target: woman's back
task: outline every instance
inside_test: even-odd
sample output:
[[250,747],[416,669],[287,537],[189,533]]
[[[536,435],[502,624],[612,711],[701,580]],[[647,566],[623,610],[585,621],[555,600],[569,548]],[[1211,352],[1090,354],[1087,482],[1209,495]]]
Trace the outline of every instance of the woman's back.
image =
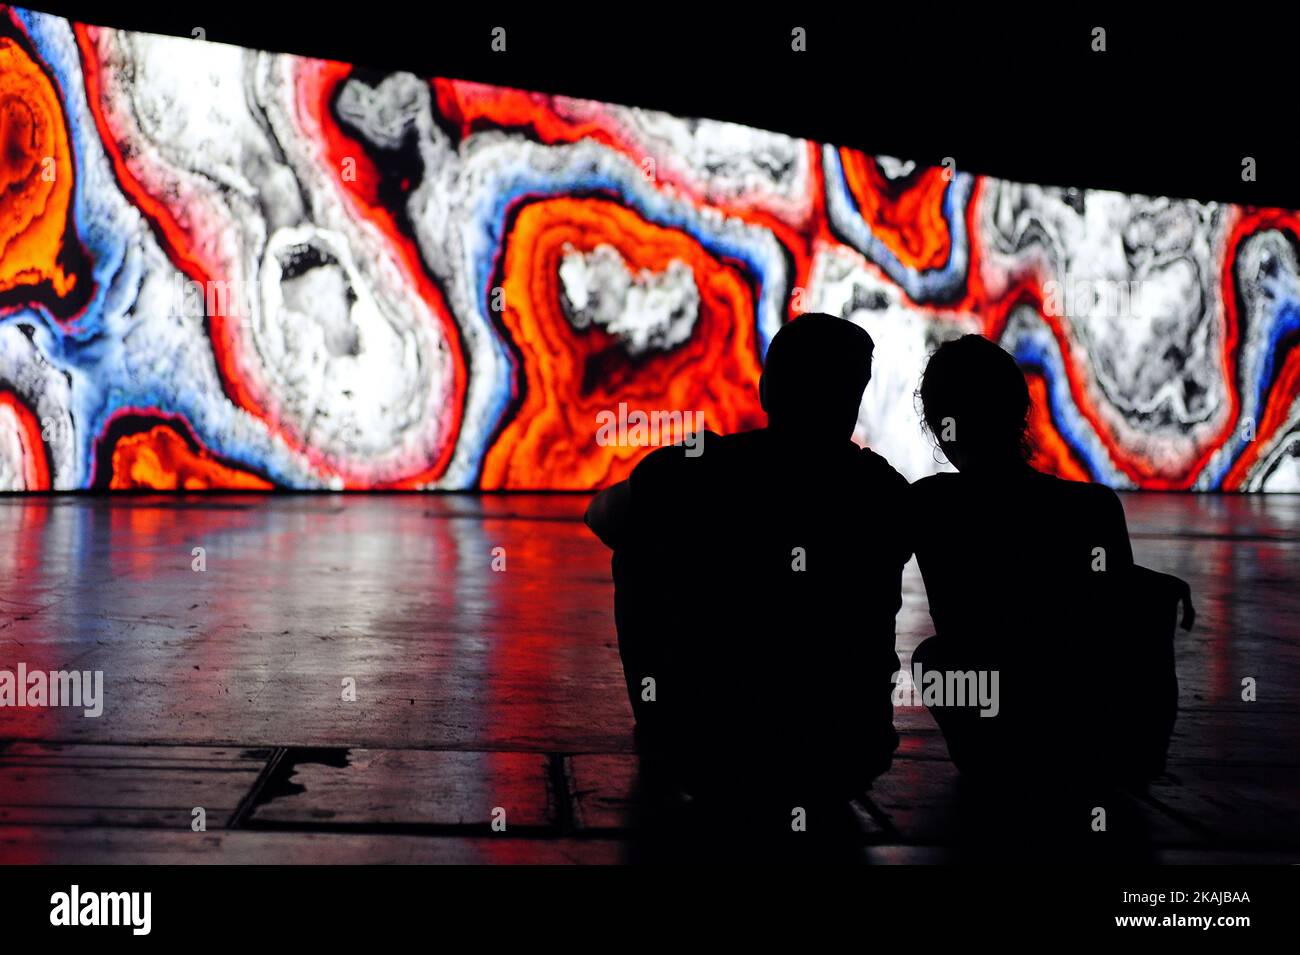
[[1121,504],[1113,491],[1102,486],[1063,481],[1025,468],[992,482],[963,474],[941,474],[913,484],[913,508],[919,529],[916,550],[938,636],[919,647],[913,661],[927,671],[997,673],[996,718],[986,718],[971,710],[932,709],[945,732],[952,757],[965,772],[1007,780],[1020,775],[1099,778],[1143,760],[1124,752],[1125,721],[1136,714],[1123,698],[1130,681],[1127,650],[1135,636],[1131,613],[1133,561]]
[[998,642],[1012,636],[1049,641],[1073,620],[1088,616],[1086,601],[1110,590],[1109,581],[1132,568],[1133,558],[1122,507],[1114,492],[1103,486],[1062,480],[1025,468],[990,479],[962,474],[940,474],[917,481],[912,488],[912,510],[917,529],[915,547],[937,633],[965,641]]
[[1190,606],[1185,583],[1135,566],[1122,507],[1114,492],[1100,485],[1063,481],[1030,468],[1029,391],[1014,358],[989,340],[971,334],[943,343],[928,360],[919,393],[925,425],[939,448],[960,472],[925,478],[912,486],[912,509],[918,532],[914,544],[937,633],[915,650],[913,665],[958,679],[972,673],[997,692],[995,704],[978,713],[945,700],[931,710],[943,730],[953,759],[963,770],[1000,778],[1013,774],[1145,778],[1161,769],[1177,702],[1172,646],[1173,613],[1180,597]]

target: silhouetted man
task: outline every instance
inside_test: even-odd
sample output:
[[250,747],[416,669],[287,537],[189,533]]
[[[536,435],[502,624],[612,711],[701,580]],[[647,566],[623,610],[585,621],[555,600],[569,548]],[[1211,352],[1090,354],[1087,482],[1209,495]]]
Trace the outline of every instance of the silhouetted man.
[[615,615],[626,682],[637,723],[638,747],[666,759],[684,788],[693,795],[768,801],[852,797],[889,766],[898,738],[892,726],[891,681],[900,664],[893,648],[903,566],[911,554],[903,532],[907,483],[882,457],[851,443],[858,409],[871,373],[872,340],[864,330],[840,318],[808,313],[785,325],[771,341],[759,389],[769,427],[724,437],[707,431],[698,445],[660,448],[641,461],[628,480],[601,493],[587,511],[587,523],[614,552]]

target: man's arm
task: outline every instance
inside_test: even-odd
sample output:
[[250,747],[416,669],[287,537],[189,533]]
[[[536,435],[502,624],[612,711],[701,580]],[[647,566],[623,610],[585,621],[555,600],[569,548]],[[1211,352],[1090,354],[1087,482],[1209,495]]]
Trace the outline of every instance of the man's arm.
[[602,491],[593,498],[584,516],[585,523],[608,548],[617,549],[625,531],[631,498],[629,481],[624,480]]

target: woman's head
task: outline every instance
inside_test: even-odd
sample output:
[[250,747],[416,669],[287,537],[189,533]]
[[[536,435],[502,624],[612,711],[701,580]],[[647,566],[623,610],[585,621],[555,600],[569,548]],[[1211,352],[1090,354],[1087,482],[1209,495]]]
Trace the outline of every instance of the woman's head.
[[948,459],[960,470],[984,470],[1022,464],[1028,460],[1030,447],[1027,434],[1030,400],[1025,378],[1011,355],[989,340],[973,334],[943,343],[930,357],[919,388],[924,424]]

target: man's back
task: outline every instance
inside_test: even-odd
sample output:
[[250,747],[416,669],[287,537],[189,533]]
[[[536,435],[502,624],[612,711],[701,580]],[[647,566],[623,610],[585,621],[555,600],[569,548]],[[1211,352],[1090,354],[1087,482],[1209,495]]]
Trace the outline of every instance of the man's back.
[[901,570],[909,555],[904,535],[906,483],[883,459],[848,442],[808,443],[766,429],[725,437],[707,433],[698,457],[680,448],[662,448],[643,461],[629,481],[631,502],[626,533],[615,553],[616,612],[629,689],[640,730],[680,761],[689,784],[701,790],[747,785],[761,772],[766,792],[832,790],[849,795],[885,768],[896,743],[889,696],[898,662],[894,650],[894,618],[900,603]]

